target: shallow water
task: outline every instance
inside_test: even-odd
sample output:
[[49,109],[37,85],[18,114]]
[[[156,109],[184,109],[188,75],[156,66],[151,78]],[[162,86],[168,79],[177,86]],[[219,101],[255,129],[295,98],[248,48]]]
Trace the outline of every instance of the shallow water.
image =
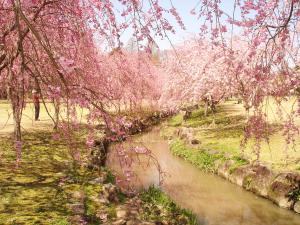
[[[159,128],[157,127],[150,132],[135,137],[132,144],[136,146],[144,145],[150,149],[156,157],[163,171],[167,174],[162,185],[162,189],[177,203],[182,207],[192,210],[197,216],[201,223],[207,225],[300,225],[300,215],[288,210],[282,209],[275,205],[270,201],[257,196],[217,176],[203,172],[190,164],[179,158],[174,156],[170,153],[167,141],[159,136]],[[159,181],[159,177],[155,163],[148,165],[148,161],[144,157],[140,166],[135,166],[134,171],[138,175],[139,179],[135,181],[133,185],[138,188],[142,187],[146,187],[153,184],[158,185]],[[109,166],[116,171],[120,171],[120,167],[114,151],[111,151],[108,162]]]

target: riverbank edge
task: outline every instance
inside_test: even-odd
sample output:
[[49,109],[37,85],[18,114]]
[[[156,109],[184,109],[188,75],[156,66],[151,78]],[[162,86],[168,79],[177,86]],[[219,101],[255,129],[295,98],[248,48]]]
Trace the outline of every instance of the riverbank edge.
[[207,172],[213,173],[259,196],[270,200],[278,206],[282,208],[288,209],[300,214],[300,174],[292,171],[278,172],[272,170],[266,166],[261,164],[252,164],[241,157],[225,155],[225,154],[217,151],[202,149],[197,140],[194,140],[190,130],[183,127],[177,127],[173,135],[163,131],[169,126],[164,124],[161,130],[161,136],[168,140],[171,152],[176,156],[182,158],[191,163],[198,168]]
[[[126,118],[126,123],[131,125],[130,126],[122,128],[124,134],[115,138],[111,138],[112,133],[106,133],[101,139],[96,141],[94,148],[98,153],[93,152],[93,158],[92,167],[106,166],[106,160],[108,151],[110,144],[117,142],[122,142],[127,140],[127,136],[134,136],[148,131],[154,127],[160,124],[167,119],[174,115],[174,112],[170,111],[153,112],[145,117],[132,119],[133,118]],[[158,216],[157,213],[159,211],[164,211],[169,213],[174,214],[172,221],[162,221],[161,224],[178,224],[199,225],[196,215],[191,211],[181,207],[174,202],[168,195],[159,188],[152,186],[147,189],[145,189],[136,194],[135,197],[142,201],[146,207],[147,212],[147,208],[152,210],[146,214],[144,219],[152,221]],[[156,211],[152,209],[156,207]],[[151,205],[147,207],[149,203]]]
[[93,151],[91,153],[91,167],[97,167],[106,166],[107,157],[110,145],[114,143],[123,142],[130,136],[133,136],[147,131],[152,128],[152,127],[161,123],[168,118],[174,115],[175,112],[169,111],[164,111],[158,112],[154,111],[148,115],[144,115],[139,118],[134,117],[132,118],[124,116],[122,119],[124,124],[119,126],[119,133],[116,132],[107,128],[103,125],[97,129],[104,130],[104,136],[94,141]]

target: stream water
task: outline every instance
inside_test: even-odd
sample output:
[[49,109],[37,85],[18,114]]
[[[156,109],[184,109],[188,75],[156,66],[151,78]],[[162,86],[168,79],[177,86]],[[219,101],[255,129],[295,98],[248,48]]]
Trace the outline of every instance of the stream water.
[[[197,216],[201,224],[208,225],[300,225],[300,215],[288,210],[282,209],[275,205],[270,201],[257,196],[215,175],[206,173],[196,168],[189,163],[177,157],[173,156],[169,150],[168,142],[159,136],[159,127],[155,127],[150,132],[134,137],[133,141],[129,145],[143,145],[149,148],[156,157],[163,171],[166,172],[166,176],[161,187],[174,201],[182,207],[192,210]],[[134,170],[139,178],[132,183],[136,188],[147,187],[150,185],[158,185],[159,179],[158,171],[154,163],[149,165],[147,160],[144,157],[139,165],[134,166]],[[115,151],[111,151],[108,161],[108,165],[117,172],[121,171]]]

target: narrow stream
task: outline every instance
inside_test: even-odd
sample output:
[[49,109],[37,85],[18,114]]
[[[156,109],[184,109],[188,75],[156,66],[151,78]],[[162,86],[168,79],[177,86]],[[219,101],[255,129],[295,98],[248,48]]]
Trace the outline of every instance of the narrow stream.
[[[162,169],[167,175],[162,185],[162,189],[177,203],[182,207],[192,210],[197,216],[200,222],[205,225],[300,225],[300,215],[290,211],[278,207],[270,201],[257,196],[215,175],[203,172],[180,158],[174,156],[170,153],[167,141],[159,136],[159,127],[155,127],[151,132],[134,137],[134,142],[130,144],[139,145],[142,144],[150,149],[154,154],[158,160]],[[148,161],[144,160],[141,164],[133,169],[140,179],[134,182],[136,188],[145,187],[153,184],[158,185],[158,174],[157,169],[154,165],[146,166]],[[120,167],[113,150],[108,158],[108,165],[115,171],[120,171]]]

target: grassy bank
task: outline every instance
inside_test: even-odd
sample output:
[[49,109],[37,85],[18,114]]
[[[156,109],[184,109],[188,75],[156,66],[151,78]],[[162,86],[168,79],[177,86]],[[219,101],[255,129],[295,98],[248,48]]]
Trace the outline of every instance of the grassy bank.
[[197,219],[193,213],[185,209],[181,208],[175,203],[165,194],[159,189],[152,186],[148,190],[140,194],[141,199],[144,203],[144,210],[145,214],[142,216],[145,220],[165,222],[163,223],[167,224],[183,224],[196,225],[198,224]]
[[193,148],[189,147],[185,144],[183,140],[177,139],[176,139],[172,141],[170,145],[170,149],[173,154],[182,158],[196,166],[198,168],[203,169],[207,171],[213,171],[214,169],[214,164],[216,160],[220,159],[224,159],[224,156],[221,154],[215,154],[217,155],[207,153],[199,148]]
[[[244,130],[246,118],[246,114],[241,105],[236,104],[232,101],[228,101],[217,107],[217,112],[214,117],[211,113],[205,117],[203,107],[201,107],[197,110],[193,111],[191,117],[184,121],[183,119],[183,115],[179,114],[169,119],[165,126],[161,132],[161,135],[169,139],[177,138],[174,135],[178,129],[189,128],[193,130],[193,137],[200,142],[198,149],[208,151],[216,151],[228,157],[230,156],[239,157],[243,150],[243,156],[245,157],[250,161],[254,160],[256,156],[253,151],[254,140],[250,140],[246,146],[242,150],[241,146],[241,142],[244,136]],[[260,155],[260,159],[262,162],[276,170],[289,170],[300,171],[299,163],[300,161],[300,139],[296,137],[296,146],[294,150],[291,146],[286,144],[281,125],[279,121],[271,120],[274,116],[274,107],[272,104],[266,111],[272,112],[268,117],[270,118],[269,123],[271,130],[269,142],[263,141],[261,144]],[[191,151],[191,154],[199,155],[199,151]],[[288,107],[285,111],[289,111]],[[297,125],[300,121],[296,121]]]
[[216,152],[208,151],[205,149],[201,149],[201,147],[191,147],[187,145],[186,144],[183,140],[177,139],[175,139],[171,141],[170,145],[170,149],[173,154],[184,159],[189,162],[196,166],[197,168],[210,172],[215,172],[216,166],[218,163],[223,162],[226,160],[230,160],[234,161],[234,164],[233,164],[231,169],[232,171],[239,166],[247,164],[247,161],[243,159],[236,155],[234,156],[230,156],[226,157],[222,152]]

